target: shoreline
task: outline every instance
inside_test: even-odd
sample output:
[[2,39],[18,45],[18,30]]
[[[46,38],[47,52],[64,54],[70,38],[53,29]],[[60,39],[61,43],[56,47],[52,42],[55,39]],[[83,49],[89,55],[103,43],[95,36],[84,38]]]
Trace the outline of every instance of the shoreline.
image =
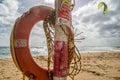
[[[120,52],[100,52],[98,53],[81,53],[81,57],[82,67],[81,71],[76,77],[75,75],[75,80],[94,80],[92,79],[97,80],[120,80]],[[17,69],[12,59],[13,58],[2,58],[4,59],[0,59],[0,80],[22,80],[22,76],[21,72]],[[45,56],[36,56],[38,57],[34,57],[34,59],[38,65],[42,66],[43,67],[47,66],[47,57]],[[69,77],[67,80],[71,80]]]
[[[103,53],[120,53],[120,50],[116,50],[118,51],[80,51],[80,54],[93,54],[96,53],[94,54]],[[10,52],[10,55],[6,57],[5,56],[3,57],[0,56],[0,59],[7,59],[8,58],[9,59],[10,58],[11,60],[12,56]],[[36,55],[32,54],[33,57],[43,56],[47,56],[47,54],[41,55]]]

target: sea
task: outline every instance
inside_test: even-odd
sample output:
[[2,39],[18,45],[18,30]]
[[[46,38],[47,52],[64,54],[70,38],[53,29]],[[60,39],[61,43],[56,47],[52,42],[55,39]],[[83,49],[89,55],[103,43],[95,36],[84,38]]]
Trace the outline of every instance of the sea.
[[[93,47],[89,46],[85,47],[86,46],[82,47],[76,47],[79,49],[80,53],[94,52],[107,52],[116,51],[120,51],[120,47],[97,47],[93,46],[95,47],[91,46]],[[33,56],[47,55],[47,47],[46,46],[43,46],[39,47],[31,47],[30,49],[32,57]],[[0,47],[0,58],[12,58],[11,54],[10,47]]]

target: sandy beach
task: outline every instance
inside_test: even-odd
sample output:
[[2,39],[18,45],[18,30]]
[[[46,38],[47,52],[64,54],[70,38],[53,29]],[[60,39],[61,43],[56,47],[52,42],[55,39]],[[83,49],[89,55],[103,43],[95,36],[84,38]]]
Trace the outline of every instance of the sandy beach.
[[[98,53],[85,53],[83,54],[82,52],[81,57],[82,67],[81,71],[75,78],[75,80],[120,80],[120,52],[100,52]],[[21,72],[17,69],[12,59],[8,58],[4,58],[6,59],[0,59],[0,80],[22,80],[22,76]],[[46,57],[42,56],[38,56],[40,57],[36,57],[35,60],[38,64],[42,64],[42,67],[45,67],[47,65],[46,60],[47,60]],[[68,80],[72,80],[70,79],[68,78]]]

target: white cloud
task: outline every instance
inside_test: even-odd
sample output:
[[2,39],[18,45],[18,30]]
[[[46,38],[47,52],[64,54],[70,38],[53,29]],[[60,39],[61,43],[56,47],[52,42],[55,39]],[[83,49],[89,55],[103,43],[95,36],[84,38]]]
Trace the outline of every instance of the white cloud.
[[29,41],[30,47],[40,46],[47,45],[45,43],[46,39],[45,41],[45,35],[43,27],[43,23],[42,25],[43,21],[41,21],[39,22],[34,25],[32,30],[30,34],[30,40]]
[[[90,1],[89,4],[85,5],[84,6],[79,8],[79,9],[74,12],[73,13],[73,19],[74,23],[73,21],[74,26],[77,26],[79,29],[80,27],[82,32],[82,30],[87,33],[89,34],[86,36],[91,36],[96,37],[101,35],[99,31],[100,30],[102,29],[103,31],[106,30],[105,27],[109,26],[107,25],[111,26],[109,25],[114,26],[120,26],[119,21],[120,23],[120,18],[117,16],[120,16],[119,12],[120,12],[119,8],[118,10],[119,5],[118,4],[120,3],[116,3],[116,1],[114,1],[110,0],[105,2],[108,6],[109,10],[109,12],[105,15],[102,14],[102,10],[104,9],[98,10],[97,8],[97,4],[101,1],[99,0],[100,1],[93,0],[95,1]],[[107,28],[110,33],[109,29],[110,30],[112,30],[112,27],[108,27],[110,28]],[[120,28],[116,27],[116,32],[119,28],[120,31]],[[117,0],[117,2],[120,2],[119,0]],[[115,11],[117,12],[113,12],[113,10]],[[76,24],[77,21],[77,25]]]
[[1,12],[0,10],[0,15],[4,15],[9,14],[9,10],[8,9],[4,4],[0,4],[0,8]]
[[44,0],[18,0],[19,4],[19,9],[17,10],[21,13],[22,13],[29,10],[31,7],[45,3],[44,2]]
[[54,4],[55,0],[45,0],[45,4],[46,3]]
[[[86,38],[81,45],[85,45],[88,46],[90,45],[95,46],[95,45],[99,46],[103,45],[101,46],[109,46],[120,45],[120,41],[119,43],[120,37],[120,16],[119,18],[120,14],[119,15],[120,11],[120,4],[119,6],[120,0],[97,0],[99,1],[95,0],[91,0],[93,1],[89,1],[89,3],[78,8],[78,10],[76,9],[77,10],[73,12],[73,26],[77,28],[78,32],[85,32],[80,36],[82,37],[84,36]],[[98,10],[97,6],[100,1],[101,3],[101,1],[105,2],[108,6],[109,9],[107,14],[105,15],[103,15],[103,8],[99,10]]]
[[0,14],[0,23],[1,21],[0,27],[11,27],[13,24],[15,20],[20,14],[17,12],[18,8],[18,2],[15,0],[9,1],[11,0],[3,0],[1,4],[0,2],[0,11],[1,9]]
[[[75,7],[73,11],[73,17],[72,22],[74,27],[77,28],[78,32],[78,33],[83,32],[82,37],[84,37],[86,38],[84,42],[81,44],[90,45],[94,44],[94,45],[99,44],[100,44],[102,40],[104,44],[110,44],[105,42],[107,42],[107,40],[103,38],[107,38],[112,39],[109,41],[113,44],[114,44],[118,43],[119,45],[118,41],[120,37],[120,13],[120,4],[119,6],[120,0],[80,0],[82,1],[77,0]],[[14,24],[16,18],[22,14],[23,12],[27,11],[32,7],[38,5],[43,5],[47,6],[54,7],[54,0],[3,0],[1,1],[0,2],[0,23],[1,21],[0,27],[0,40],[4,41],[3,34],[1,34],[4,31],[4,36],[6,32],[6,36],[8,36],[8,38],[6,38],[7,42],[9,42],[9,39],[8,39],[10,35],[11,29]],[[41,27],[39,27],[33,28],[33,30],[31,36],[31,41],[32,45],[41,45],[45,38],[44,33],[42,26],[42,22],[40,25],[37,25]],[[99,10],[98,11],[97,4],[102,1],[104,1],[108,6],[109,10],[107,14],[105,15],[102,14],[103,8]],[[9,31],[5,31],[4,30],[2,27],[10,27]],[[116,43],[111,40],[114,38],[116,38]],[[91,44],[90,41],[91,41],[95,42],[93,41],[96,40],[96,43],[93,43]],[[94,39],[92,38],[102,38],[101,40]],[[41,39],[42,36],[42,41]]]
[[18,8],[18,4],[17,0],[11,0],[13,1],[7,0],[3,0],[2,4],[3,4],[8,8],[10,9],[8,9],[10,13],[11,11],[11,13],[15,14]]
[[[9,39],[10,39],[10,37],[8,33],[0,33],[0,46],[9,46],[10,45],[10,42],[9,42],[10,41]],[[8,40],[9,40],[9,41]]]
[[52,7],[54,7],[54,4],[52,2],[55,0],[18,0],[20,5],[19,4],[19,9],[17,10],[21,13],[22,13],[29,10],[31,7],[41,5]]
[[80,43],[75,44],[78,46],[87,47],[116,47],[120,45],[120,44],[119,40],[120,42],[120,38],[114,38],[110,37],[112,38],[98,38],[100,39],[94,38],[88,38],[83,41],[79,44]]
[[10,35],[12,27],[14,24],[16,18],[20,15],[18,11],[17,13],[18,8],[18,4],[17,0],[2,0],[0,3],[0,43],[1,41],[0,46],[9,46],[9,40],[10,42],[9,38],[10,40]]

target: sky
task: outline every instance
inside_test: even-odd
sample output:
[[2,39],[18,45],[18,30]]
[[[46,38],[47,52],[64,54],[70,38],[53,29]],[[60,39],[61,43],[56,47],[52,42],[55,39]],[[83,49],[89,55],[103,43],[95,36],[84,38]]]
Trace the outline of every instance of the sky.
[[[75,34],[75,35],[81,33],[79,32],[84,32],[79,36],[75,37],[75,39],[81,39],[86,38],[80,43],[78,44],[81,46],[98,46],[109,47],[120,46],[120,0],[74,0],[76,1],[75,6],[72,12],[72,23],[74,28]],[[43,5],[48,6],[54,8],[54,0],[0,0],[0,46],[9,46],[10,44],[10,34],[16,19],[21,16],[24,12],[28,11],[31,7],[39,5]],[[45,45],[45,35],[42,26],[42,22],[40,22],[36,24],[32,30],[30,36],[30,42],[29,40],[30,46],[40,46]],[[105,2],[108,6],[108,10],[109,9],[107,14],[103,15],[102,10],[103,12],[103,8],[99,9],[98,8],[97,6],[100,1],[101,3],[101,1]]]

